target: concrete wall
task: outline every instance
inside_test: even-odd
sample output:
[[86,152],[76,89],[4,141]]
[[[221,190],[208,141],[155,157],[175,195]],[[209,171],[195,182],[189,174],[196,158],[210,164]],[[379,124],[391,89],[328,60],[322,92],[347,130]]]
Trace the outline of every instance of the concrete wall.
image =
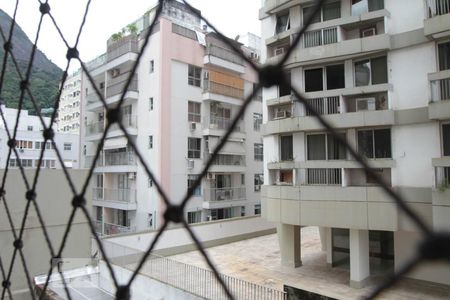
[[[41,170],[36,191],[37,195],[37,202],[54,250],[59,248],[72,208],[72,194],[64,176],[62,176],[61,171],[51,170]],[[51,256],[41,228],[34,206],[31,206],[26,221],[23,236],[23,251],[28,269],[32,277],[48,273]],[[72,225],[63,253],[64,258],[90,258],[91,251],[90,240],[90,232],[86,219],[79,210],[75,215]],[[26,189],[21,176],[18,170],[9,170],[6,182],[6,198],[16,233],[18,233],[25,209],[26,202],[25,197]],[[1,203],[0,216],[0,250],[3,266],[8,269],[11,262],[11,257],[14,249],[13,244],[14,240],[4,207],[4,203]],[[19,294],[24,293],[24,299],[29,299],[28,289],[23,267],[19,257],[17,255],[11,279],[11,289]],[[88,171],[70,170],[69,173],[77,189],[80,190]],[[25,173],[29,181],[33,179],[35,170],[27,170]],[[89,212],[91,195],[89,188],[86,197]],[[3,169],[0,176],[3,177]]]

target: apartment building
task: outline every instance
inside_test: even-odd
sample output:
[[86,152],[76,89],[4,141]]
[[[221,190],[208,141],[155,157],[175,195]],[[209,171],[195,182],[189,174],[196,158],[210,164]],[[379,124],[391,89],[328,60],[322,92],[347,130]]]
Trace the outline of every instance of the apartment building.
[[[398,0],[394,1],[372,0],[327,1],[315,17],[285,65],[287,76],[293,86],[303,93],[307,102],[338,130],[343,138],[368,160],[374,171],[391,187],[405,198],[408,204],[427,224],[436,229],[450,229],[449,186],[450,156],[450,72],[450,14],[448,1]],[[372,275],[386,274],[398,269],[415,254],[416,244],[422,237],[412,223],[354,159],[340,142],[324,130],[312,114],[293,96],[288,88],[281,86],[263,90],[264,184],[262,191],[262,216],[277,224],[283,265],[301,267],[300,226],[320,226],[322,244],[329,266],[350,269],[350,286],[362,288]],[[263,60],[268,63],[276,63],[290,46],[297,33],[312,10],[313,1],[266,0],[258,13],[262,22]],[[420,266],[407,277],[450,285],[450,270],[446,265],[436,263]]]
[[81,84],[82,82],[81,77],[82,73],[80,68],[78,70],[69,75],[66,80],[62,89],[59,107],[58,111],[57,124],[57,128],[58,132],[75,134],[79,135],[80,131],[80,122],[81,118],[80,114],[81,106],[81,92],[82,88]]
[[[27,110],[21,110],[15,143],[19,156],[18,158],[13,151],[9,163],[9,168],[15,168],[19,167],[19,159],[23,168],[37,168],[39,165],[39,160],[42,149],[45,148],[44,154],[41,163],[41,168],[61,169],[61,164],[54,149],[54,145],[48,140],[45,144],[42,133],[43,127],[40,118],[37,116],[29,115]],[[56,146],[60,151],[64,164],[68,168],[78,168],[79,164],[79,136],[74,134],[62,134],[56,131],[54,139]],[[0,148],[0,162],[1,168],[5,168],[7,163],[9,148],[7,145],[9,138],[3,122],[0,122],[0,139],[2,142]],[[6,108],[3,104],[2,109],[5,118],[6,124],[11,134],[13,133],[15,127],[18,109]],[[50,117],[42,117],[46,125],[50,124]]]
[[[148,165],[172,201],[181,201],[199,175],[216,146],[236,115],[245,97],[253,91],[256,76],[238,55],[234,54],[216,35],[202,26],[198,17],[188,11],[184,4],[177,1],[165,1],[162,13],[151,33],[149,45],[144,51],[140,63],[126,92],[122,108],[122,122]],[[262,180],[262,140],[259,129],[262,123],[262,96],[257,96],[250,104],[247,112],[233,132],[229,141],[219,153],[201,186],[195,189],[192,197],[185,209],[186,219],[190,223],[260,214],[260,177]],[[114,123],[108,132],[98,161],[94,171],[93,212],[98,232],[104,235],[158,228],[162,223],[162,216],[165,206],[153,182],[148,176],[122,131]],[[107,41],[107,52],[88,64],[90,72],[110,108],[117,105],[132,67],[143,44],[145,35],[153,19],[157,7],[153,7],[140,18],[126,27],[130,31],[124,36],[117,34]],[[82,127],[85,167],[90,167],[106,125],[106,112],[92,86],[85,79],[82,112],[85,117]],[[243,47],[250,57],[258,58],[257,52],[231,39],[239,47]]]

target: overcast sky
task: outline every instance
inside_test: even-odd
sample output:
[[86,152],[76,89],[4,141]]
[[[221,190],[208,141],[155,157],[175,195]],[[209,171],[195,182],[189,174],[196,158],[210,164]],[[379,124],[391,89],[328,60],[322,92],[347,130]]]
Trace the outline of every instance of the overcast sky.
[[[80,39],[79,48],[81,57],[85,62],[106,51],[106,41],[113,33],[118,31],[127,24],[137,19],[154,4],[157,0],[92,0],[87,18],[86,24]],[[202,15],[228,36],[233,38],[238,34],[250,32],[260,35],[260,23],[258,19],[258,12],[262,0],[188,0],[189,3],[202,11]],[[70,47],[74,44],[86,5],[87,0],[50,0],[51,11]],[[50,18],[45,16],[37,46],[55,63],[63,69],[66,65],[66,48],[54,27]],[[40,16],[38,0],[20,0],[16,20],[31,40],[35,41],[36,31]],[[0,0],[0,8],[12,16],[16,0]],[[78,66],[72,64],[70,70],[75,70]]]

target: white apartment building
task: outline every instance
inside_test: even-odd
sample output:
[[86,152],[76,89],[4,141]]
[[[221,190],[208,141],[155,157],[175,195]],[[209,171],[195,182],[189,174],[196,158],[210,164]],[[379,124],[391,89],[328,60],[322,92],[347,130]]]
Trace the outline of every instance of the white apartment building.
[[[236,115],[246,95],[250,94],[256,81],[256,76],[243,61],[212,33],[207,33],[201,25],[199,18],[188,11],[184,4],[177,1],[165,1],[163,11],[154,28],[137,70],[125,95],[125,100],[122,106],[122,122],[157,179],[172,201],[181,201],[202,170],[207,160]],[[262,139],[259,131],[262,123],[262,97],[255,97],[245,115],[216,159],[206,177],[195,191],[185,209],[186,219],[190,223],[260,214],[260,184],[262,180]],[[98,233],[109,234],[154,229],[161,225],[165,206],[155,187],[119,127],[115,123],[109,130],[94,172],[93,193],[94,217],[97,221]],[[115,37],[108,40],[106,53],[89,64],[89,70],[109,107],[117,105],[131,69],[141,48],[149,25],[154,18],[155,6],[134,23],[138,30],[119,38]],[[106,125],[106,112],[92,86],[85,80],[83,93],[82,114],[86,117],[82,126],[85,167],[90,167]],[[247,48],[246,53],[253,53]]]
[[[42,123],[38,116],[29,115],[27,110],[22,110],[20,115],[18,128],[15,143],[18,150],[19,157],[16,157],[15,152],[12,152],[8,167],[17,168],[19,165],[18,161],[20,158],[21,164],[24,168],[38,168],[41,149],[45,148],[44,155],[40,166],[44,168],[61,169],[61,164],[51,142],[44,143]],[[55,139],[56,147],[60,150],[64,163],[67,168],[79,168],[79,135],[55,132]],[[2,169],[6,167],[9,149],[7,143],[9,139],[3,122],[0,122],[0,164]],[[2,108],[8,129],[12,135],[15,125],[18,112],[18,109],[6,108],[3,104]],[[46,125],[50,124],[50,117],[42,117]]]
[[82,80],[81,78],[82,74],[81,69],[79,69],[67,77],[62,90],[58,112],[57,123],[57,128],[58,132],[69,133],[78,135],[80,132],[80,126],[81,114],[80,116],[81,100]]
[[[408,204],[431,228],[448,230],[450,226],[449,188],[450,158],[450,9],[448,1],[432,0],[349,0],[331,1],[325,2],[284,67],[292,85],[302,92],[310,105],[323,115],[359,153],[365,156],[374,169],[393,189],[404,197]],[[277,224],[283,264],[294,267],[301,267],[300,226],[319,226],[327,261],[331,266],[350,269],[350,286],[361,287],[374,275],[389,273],[400,268],[403,263],[414,256],[417,243],[423,237],[411,222],[337,140],[328,134],[305,107],[293,98],[289,89],[281,86],[263,90],[264,182],[262,193],[262,216]],[[311,10],[314,1],[266,0],[259,14],[262,23],[263,61],[274,64],[286,51]],[[423,264],[407,277],[450,285],[450,268],[443,264]]]

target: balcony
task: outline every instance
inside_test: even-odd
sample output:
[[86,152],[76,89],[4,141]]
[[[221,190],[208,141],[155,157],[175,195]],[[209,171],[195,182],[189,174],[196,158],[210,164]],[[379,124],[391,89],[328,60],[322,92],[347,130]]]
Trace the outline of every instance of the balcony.
[[424,31],[425,35],[434,38],[441,38],[449,35],[450,27],[450,3],[446,0],[427,0],[426,6],[427,10],[427,14],[428,18],[424,20]]
[[227,49],[213,44],[207,45],[206,52],[204,58],[204,65],[210,65],[229,70],[242,74],[245,73],[244,60],[231,49]]
[[445,157],[436,158],[432,159],[432,164],[434,168],[435,172],[435,182],[434,187],[432,190],[433,218],[433,224],[436,230],[446,230],[450,224],[448,216],[450,209],[450,157]]
[[106,235],[111,235],[128,233],[135,232],[136,230],[136,228],[131,226],[124,226],[116,224],[107,223],[103,223],[103,230],[104,228],[103,234]]
[[85,131],[86,137],[89,141],[90,140],[100,139],[105,128],[105,124],[104,121],[101,121],[92,123],[86,125],[86,133]]
[[[113,173],[124,172],[136,172],[136,167],[137,163],[135,154],[132,152],[112,152],[105,151],[104,153],[102,152],[97,160],[95,172],[109,172]],[[85,161],[85,167],[88,168],[92,167],[93,160],[95,156],[86,156]]]
[[[226,118],[214,116],[207,116],[203,118],[203,135],[224,136],[225,132],[231,125],[233,120],[230,118]],[[235,127],[233,131],[232,135],[238,138],[245,138],[245,130],[243,122],[239,121]]]
[[117,209],[126,210],[136,210],[136,190],[132,189],[121,189],[93,188],[93,206],[99,206]]
[[450,70],[443,71],[429,74],[428,77],[430,81],[431,91],[431,100],[428,107],[428,113],[430,119],[443,120],[450,118]]
[[[387,97],[387,92],[378,92],[369,94],[334,96],[313,98],[305,99],[312,107],[336,128],[347,128],[371,126],[381,126],[394,125],[396,121],[395,111],[389,109]],[[269,121],[263,126],[265,135],[303,131],[319,130],[323,128],[316,118],[303,104],[298,101],[292,103],[269,106]],[[351,89],[344,89],[346,91]]]
[[212,209],[224,207],[239,206],[243,204],[246,200],[246,187],[230,187],[228,188],[218,188],[204,189],[204,198],[203,209]]
[[[121,119],[121,123],[125,128],[130,135],[137,135],[137,115],[136,115],[124,114]],[[120,136],[123,136],[124,134],[117,123],[111,125],[109,131],[107,135],[108,138]]]
[[134,53],[138,54],[139,51],[138,46],[138,39],[137,35],[131,34],[130,35],[123,37],[116,41],[109,40],[107,44],[107,62],[110,62],[119,57],[127,53]]
[[242,105],[242,101],[240,101],[244,99],[244,89],[239,88],[223,84],[208,80],[203,80],[203,100],[213,100],[227,103],[237,105]]
[[[236,155],[218,154],[213,161],[211,167],[209,168],[209,172],[226,173],[242,173],[246,171],[245,156],[243,155]],[[204,154],[205,161],[209,160],[210,156],[209,152]]]

